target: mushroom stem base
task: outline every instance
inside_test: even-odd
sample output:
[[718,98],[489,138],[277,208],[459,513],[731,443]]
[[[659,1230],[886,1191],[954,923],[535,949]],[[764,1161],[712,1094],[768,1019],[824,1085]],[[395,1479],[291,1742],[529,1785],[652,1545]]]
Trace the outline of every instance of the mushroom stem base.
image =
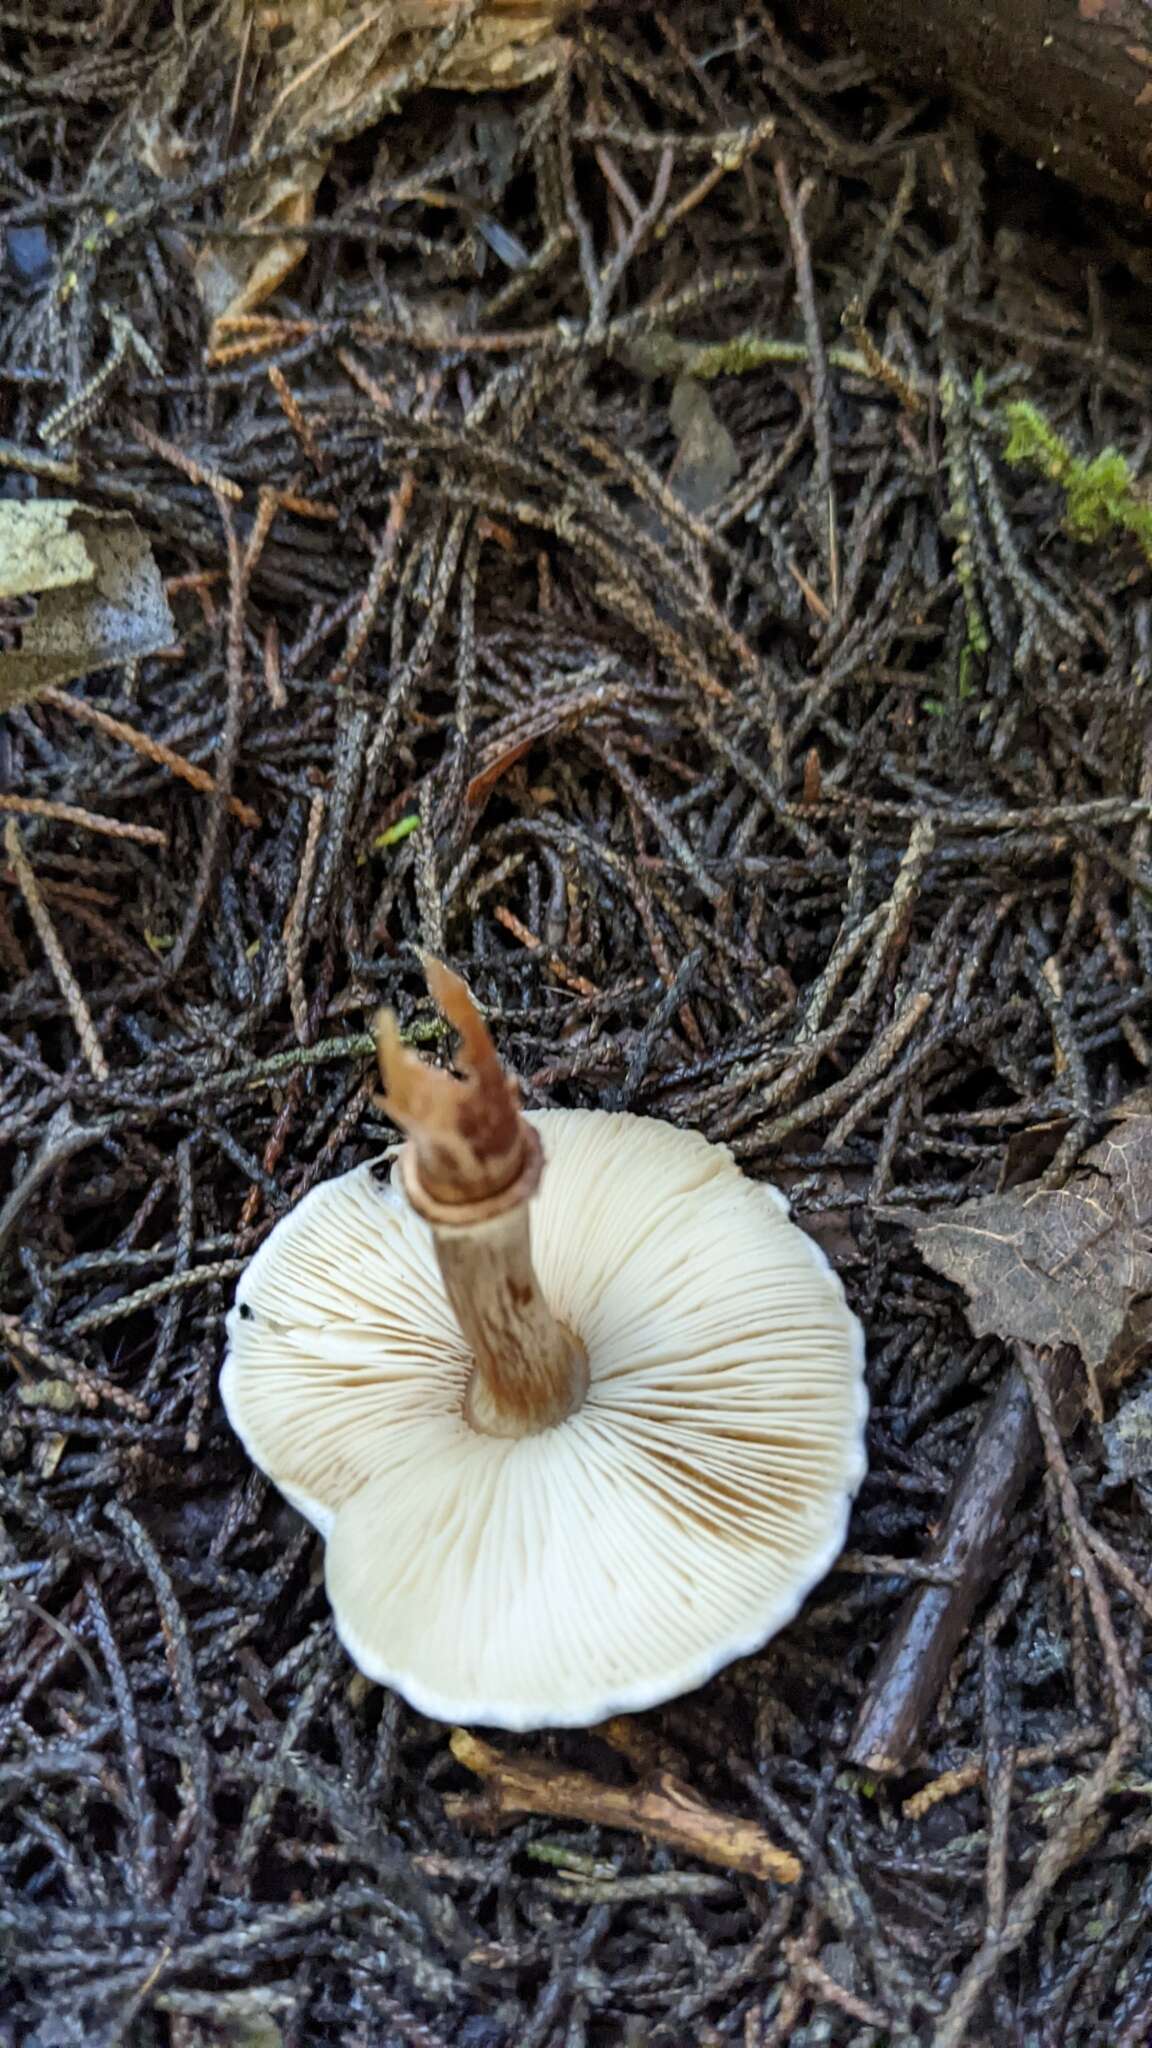
[[510,1438],[532,1435],[564,1421],[582,1404],[588,1388],[588,1363],[582,1343],[555,1318],[544,1299],[531,1261],[528,1206],[522,1203],[503,1214],[469,1226],[433,1224],[435,1248],[449,1301],[476,1362],[465,1394],[464,1415],[470,1426],[482,1434]]

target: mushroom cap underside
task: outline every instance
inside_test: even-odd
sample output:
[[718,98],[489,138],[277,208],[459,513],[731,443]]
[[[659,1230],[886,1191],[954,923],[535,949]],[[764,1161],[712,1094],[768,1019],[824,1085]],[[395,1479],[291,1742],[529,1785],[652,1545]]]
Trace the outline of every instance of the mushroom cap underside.
[[591,1385],[583,1407],[559,1426],[516,1440],[479,1435],[462,1418],[471,1360],[444,1293],[429,1228],[369,1164],[314,1189],[271,1235],[240,1281],[221,1384],[229,1419],[253,1459],[327,1538],[327,1587],[339,1633],[358,1667],[435,1718],[519,1728],[586,1724],[686,1692],[784,1626],[842,1548],[851,1498],[863,1475],[866,1407],[861,1331],[821,1250],[789,1219],[782,1196],[742,1174],[726,1149],[657,1121],[608,1112],[552,1111],[533,1114],[547,1164],[531,1213],[533,1262],[550,1309],[587,1347]]

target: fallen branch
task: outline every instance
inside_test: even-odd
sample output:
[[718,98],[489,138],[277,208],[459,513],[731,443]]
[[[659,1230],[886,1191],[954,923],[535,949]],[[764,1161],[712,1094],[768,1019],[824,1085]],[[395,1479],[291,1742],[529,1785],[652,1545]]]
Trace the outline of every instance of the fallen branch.
[[451,1796],[444,1802],[451,1817],[483,1827],[496,1825],[506,1817],[534,1814],[587,1822],[641,1833],[695,1858],[750,1876],[788,1884],[798,1881],[802,1868],[797,1858],[773,1845],[757,1822],[710,1808],[679,1780],[665,1772],[631,1788],[606,1785],[584,1772],[558,1767],[542,1759],[507,1756],[465,1730],[457,1728],[450,1740],[454,1758],[486,1783],[483,1797]]
[[[952,1585],[921,1583],[909,1594],[873,1672],[849,1746],[848,1759],[875,1774],[895,1775],[909,1767],[918,1748],[921,1732],[944,1685],[952,1661],[978,1606],[1000,1569],[1013,1511],[1024,1486],[1040,1462],[1042,1444],[1025,1375],[1016,1365],[1007,1374],[977,1430],[954,1487],[940,1536],[925,1562],[954,1576]],[[1050,1369],[1050,1394],[1062,1432],[1075,1427],[1086,1396],[1087,1381],[1077,1353],[1069,1346],[1054,1355]]]
[[978,10],[954,6],[950,0],[927,0],[912,11],[900,0],[818,0],[802,12],[806,30],[843,50],[849,37],[875,60],[880,70],[934,95],[945,82],[949,93],[970,116],[1024,157],[1141,216],[1147,189],[1147,102],[1144,95],[1152,53],[1147,8],[1135,0],[992,0]]
[[[1101,1391],[1127,1376],[1148,1345],[1152,1273],[1146,1220],[1152,1183],[1152,1120],[1141,1095],[1116,1105],[1104,1136],[1059,1188],[1032,1182],[921,1221],[914,1236],[926,1263],[964,1288],[972,1333],[1017,1343],[1017,1359],[980,1424],[954,1488],[941,1535],[926,1562],[954,1574],[953,1587],[920,1586],[910,1594],[873,1673],[847,1754],[873,1773],[896,1774],[908,1766],[973,1613],[1001,1566],[1011,1513],[1041,1456],[1043,1433],[1080,1567],[1090,1590],[1095,1578],[1093,1539],[1079,1516],[1059,1441],[1075,1427],[1088,1400],[1100,1412]],[[1125,1562],[1105,1545],[1105,1563],[1140,1606],[1146,1604]],[[1126,1681],[1116,1653],[1110,1675],[1117,1700],[1125,1696]]]

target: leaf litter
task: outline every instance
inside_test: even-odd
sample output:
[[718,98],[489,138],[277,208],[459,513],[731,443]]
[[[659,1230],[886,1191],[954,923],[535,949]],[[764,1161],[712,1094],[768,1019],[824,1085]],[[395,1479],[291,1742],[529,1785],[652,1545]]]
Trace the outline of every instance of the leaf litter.
[[1077,1169],[1060,1188],[1031,1184],[961,1205],[949,1214],[919,1223],[914,1236],[925,1262],[963,1288],[968,1297],[967,1317],[976,1336],[1021,1341],[1047,1351],[1073,1344],[1093,1379],[1105,1367],[1113,1382],[1127,1377],[1146,1349],[1152,1322],[1152,1114],[1129,1106],[1114,1114],[1105,1137],[1085,1153]]
[[[129,515],[98,512],[74,501],[49,499],[0,503],[0,608],[0,634],[20,645],[0,650],[0,713],[58,684],[114,664],[126,664],[172,645],[177,633],[151,547]],[[27,610],[10,605],[12,599],[36,599]]]
[[[252,152],[275,150],[279,168],[241,180],[232,198],[241,235],[200,247],[193,270],[207,310],[214,321],[250,314],[286,282],[308,252],[308,241],[290,232],[311,226],[334,144],[360,136],[422,87],[478,93],[512,89],[548,76],[562,59],[564,48],[558,29],[562,14],[577,10],[581,0],[395,0],[367,7],[350,0],[284,0],[272,9],[256,9],[240,0],[223,11],[224,61],[234,75],[233,119],[243,99]],[[163,176],[187,151],[171,120],[148,108],[138,142],[142,160]]]
[[[1149,1522],[1091,1426],[1070,1435],[1057,1350],[971,1330],[961,1289],[924,1263],[912,1234],[1023,1177],[1070,1187],[1152,1066],[1147,558],[1123,517],[1066,533],[1067,481],[1083,475],[1140,490],[1149,433],[1146,295],[1115,226],[928,106],[902,101],[851,54],[787,38],[766,8],[583,9],[562,24],[560,62],[508,94],[461,94],[394,79],[364,133],[258,134],[277,54],[263,9],[244,66],[214,0],[160,10],[61,4],[4,13],[2,493],[131,516],[155,555],[178,634],[171,647],[17,708],[0,735],[0,799],[20,822],[0,866],[0,1142],[8,1190],[0,1431],[0,1911],[6,2044],[204,2048],[260,2030],[296,2048],[337,2040],[505,2048],[1051,2040],[1066,2048],[1141,2048],[1152,2010],[1146,1889]],[[381,1000],[434,1043],[415,962],[424,944],[466,971],[533,1103],[620,1105],[705,1129],[832,1239],[869,1333],[872,1459],[845,1563],[767,1651],[634,1729],[653,1753],[637,1770],[596,1730],[516,1746],[634,1823],[661,1772],[798,1860],[794,1885],[709,1866],[630,1825],[530,1813],[492,1835],[456,1816],[474,1790],[442,1730],[357,1680],[333,1637],[308,1531],[249,1471],[214,1401],[224,1304],[263,1232],[319,1179],[385,1149],[365,1026]],[[987,1523],[986,1428],[1013,1427],[996,1557],[890,1781],[852,1761],[853,1733],[912,1592],[956,1610],[965,1574],[933,1563],[965,1465],[972,1524]],[[238,279],[277,241],[300,258],[260,306],[210,326],[195,267],[201,250],[243,250]],[[671,391],[683,374],[706,386],[724,462],[685,503]],[[1005,462],[1011,406],[1025,396],[1060,439],[1062,473]],[[303,217],[247,225],[274,178],[298,179],[305,142],[327,166]],[[577,1857],[595,1896],[554,1880]]]

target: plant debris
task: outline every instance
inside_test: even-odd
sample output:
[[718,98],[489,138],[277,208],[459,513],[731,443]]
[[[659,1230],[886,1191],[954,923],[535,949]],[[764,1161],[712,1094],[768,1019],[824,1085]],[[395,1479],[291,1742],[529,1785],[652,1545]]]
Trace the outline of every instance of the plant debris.
[[[0,1055],[3,1255],[0,1402],[0,2040],[5,2048],[205,2048],[270,2025],[288,2048],[401,2041],[424,2048],[816,2048],[1037,2039],[1065,2048],[1144,2048],[1152,2021],[1152,1929],[1147,1890],[1152,1522],[1093,1427],[1063,1445],[1062,1355],[970,1327],[962,1289],[924,1263],[912,1234],[1024,1179],[1064,1188],[1152,1070],[1152,583],[1138,538],[1109,520],[1088,540],[1065,531],[1060,484],[1005,457],[1004,405],[1028,402],[1076,456],[1114,447],[1142,493],[1150,446],[1147,291],[1108,218],[973,136],[943,103],[901,98],[855,52],[784,39],[768,7],[583,8],[562,23],[563,61],[511,94],[400,88],[362,134],[312,141],[327,166],[305,221],[244,226],[266,181],[295,174],[301,139],[255,135],[263,9],[242,71],[218,0],[157,9],[9,0],[2,18],[0,504],[61,498],[132,520],[155,556],[176,630],[165,648],[14,708],[0,730]],[[464,971],[529,1105],[618,1107],[700,1129],[780,1186],[834,1254],[869,1335],[870,1469],[853,1513],[851,1557],[769,1647],[642,1724],[704,1807],[762,1830],[803,1868],[786,1888],[723,1872],[639,1832],[528,1814],[491,1835],[460,1827],[444,1800],[470,1791],[442,1728],[357,1679],[333,1634],[311,1534],[246,1464],[215,1399],[226,1305],[263,1235],[312,1187],[393,1143],[374,1100],[370,1016],[387,1003],[416,1043],[443,1043],[418,973],[421,946]],[[991,1565],[897,1780],[853,1763],[853,1729],[910,1591],[947,1600],[965,1575],[932,1567],[952,1490],[1000,1402],[1032,1446]],[[304,253],[259,310],[212,327],[195,274],[204,247],[259,255],[280,239]],[[737,464],[706,502],[678,496],[672,389],[686,373],[702,384]],[[626,1763],[593,1731],[518,1742],[521,1757],[634,1794]],[[601,1866],[586,1897],[530,1852],[542,1841]],[[956,1771],[967,1775],[921,1813],[903,1803]],[[44,1382],[76,1389],[71,1408],[21,1397]],[[149,168],[129,140],[150,118],[159,146]]]
[[1117,1481],[1123,1481],[1133,1477],[1142,1477],[1152,1471],[1152,1389],[1134,1396],[1120,1407],[1102,1432],[1107,1454],[1110,1476]]
[[[1116,1108],[1107,1137],[1087,1153],[1064,1186],[1025,1183],[1008,1192],[970,1202],[915,1229],[915,1241],[926,1262],[963,1287],[969,1298],[968,1319],[975,1334],[1037,1347],[1051,1356],[1045,1386],[1062,1431],[1073,1429],[1086,1400],[1097,1423],[1104,1420],[1103,1388],[1114,1389],[1146,1354],[1152,1321],[1152,1273],[1147,1240],[1152,1211],[1152,1121],[1143,1094]],[[1007,1374],[974,1436],[927,1563],[952,1575],[949,1588],[920,1585],[910,1594],[876,1664],[854,1730],[851,1755],[869,1769],[887,1774],[906,1770],[972,1615],[1003,1561],[1011,1515],[1043,1448],[1026,1373],[1018,1369]]]
[[[177,635],[159,571],[147,539],[128,515],[96,511],[69,500],[44,499],[25,502],[0,502],[0,713],[54,685],[115,663],[127,663],[170,647]],[[36,598],[27,610],[7,601]]]
[[919,1223],[914,1234],[924,1260],[963,1288],[969,1299],[967,1315],[975,1335],[1021,1340],[1044,1350],[1074,1345],[1092,1381],[1106,1367],[1113,1378],[1124,1378],[1145,1349],[1152,1326],[1152,1117],[1143,1106],[1114,1111],[1106,1137],[1085,1153],[1076,1171],[1060,1187],[1036,1183],[964,1204],[948,1214]]
[[[273,152],[277,169],[250,175],[235,193],[238,234],[230,223],[228,239],[203,244],[193,267],[207,309],[215,319],[233,319],[252,312],[282,286],[307,253],[309,243],[297,233],[314,222],[317,194],[328,171],[333,145],[359,137],[424,86],[477,93],[519,86],[547,76],[564,56],[557,22],[585,0],[401,0],[367,11],[350,0],[284,0],[273,9],[255,11],[243,0],[233,0],[222,18],[228,49],[225,61],[233,79],[230,120],[232,146],[255,157]],[[169,92],[165,101],[147,100],[139,130],[141,156],[161,176],[170,175],[189,154]],[[431,189],[416,196],[435,206],[439,196]]]
[[796,1883],[802,1872],[797,1858],[773,1844],[762,1827],[744,1818],[712,1810],[673,1775],[665,1771],[634,1788],[602,1784],[587,1772],[559,1768],[538,1758],[509,1756],[462,1729],[450,1738],[453,1757],[485,1782],[480,1800],[454,1794],[448,1801],[448,1813],[462,1825],[490,1827],[507,1817],[537,1814],[637,1831],[697,1859],[751,1876],[784,1884]]

